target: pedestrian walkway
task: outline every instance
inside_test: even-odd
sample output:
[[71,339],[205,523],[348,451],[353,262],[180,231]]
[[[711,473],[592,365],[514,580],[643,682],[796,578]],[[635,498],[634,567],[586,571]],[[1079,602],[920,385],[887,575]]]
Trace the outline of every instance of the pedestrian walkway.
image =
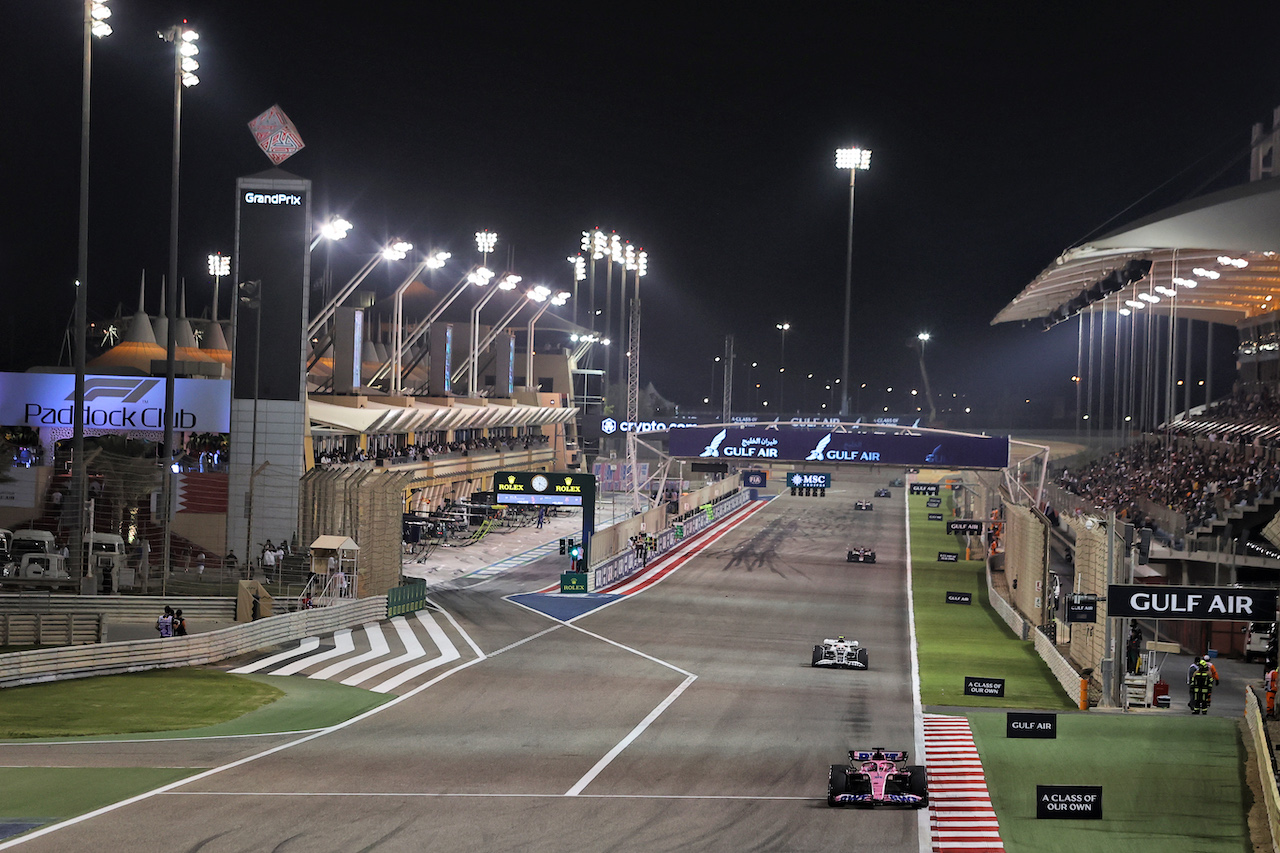
[[1005,849],[1000,836],[998,821],[990,799],[980,758],[967,718],[925,714],[923,720],[929,787],[929,809],[933,852],[940,853],[963,851],[967,853],[1001,853]]
[[294,647],[267,655],[231,670],[238,674],[253,673],[280,676],[299,676],[361,687],[379,693],[407,692],[425,681],[431,671],[461,657],[457,647],[430,610],[421,610],[409,615],[367,624],[358,629],[343,629],[332,634],[305,638]]

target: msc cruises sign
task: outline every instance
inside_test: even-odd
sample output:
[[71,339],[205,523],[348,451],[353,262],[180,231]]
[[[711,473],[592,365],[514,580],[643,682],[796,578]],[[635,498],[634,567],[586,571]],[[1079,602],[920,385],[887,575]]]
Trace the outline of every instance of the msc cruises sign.
[[[85,426],[91,429],[129,431],[159,431],[165,428],[164,406],[165,384],[164,379],[148,377],[91,375],[85,378]],[[75,393],[74,374],[0,373],[0,426],[72,427]],[[224,434],[230,431],[230,382],[226,380],[202,379],[176,379],[175,383],[173,424],[176,429]]]

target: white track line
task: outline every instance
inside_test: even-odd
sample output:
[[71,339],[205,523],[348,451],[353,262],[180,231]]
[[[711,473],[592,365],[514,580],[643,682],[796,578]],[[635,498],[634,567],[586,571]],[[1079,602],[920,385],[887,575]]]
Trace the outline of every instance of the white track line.
[[[196,797],[266,797],[321,798],[325,797],[344,798],[462,798],[507,799],[564,799],[564,794],[525,793],[403,792],[261,792],[239,791],[172,791],[166,793],[173,796]],[[713,800],[825,802],[825,797],[768,795],[704,795],[626,794],[581,794],[579,799],[660,800]]]
[[302,640],[296,648],[282,652],[244,666],[229,670],[235,674],[249,674],[311,651],[319,647],[320,637],[309,637]]
[[350,653],[354,650],[354,643],[352,639],[352,629],[342,629],[334,634],[334,647],[328,651],[306,657],[273,671],[271,674],[281,676],[288,676],[321,662]]
[[565,796],[576,796],[608,766],[627,746],[644,732],[685,690],[689,686],[696,680],[697,676],[690,675],[656,707],[625,737],[598,761],[596,765],[567,791]]
[[368,667],[341,681],[343,685],[354,686],[370,680],[394,667],[425,656],[425,651],[417,639],[410,624],[405,617],[398,616],[391,621],[405,650],[401,655]]
[[383,693],[390,692],[402,684],[446,663],[460,659],[461,655],[447,635],[426,610],[419,610],[417,615],[441,653],[439,656],[414,666],[395,676],[371,688],[372,692]]
[[381,623],[369,623],[363,627],[371,647],[369,651],[348,660],[340,661],[310,675],[309,678],[320,680],[327,679],[362,663],[385,656],[390,652],[389,646],[382,631]]
[[[174,790],[308,742],[354,725],[385,711],[421,693],[448,677],[487,659],[483,655],[452,668],[427,682],[372,709],[349,719],[296,739],[194,775],[65,820],[35,830],[13,839],[0,842],[0,851],[6,850],[128,806]],[[458,627],[472,648],[477,648],[467,634]]]
[[[917,760],[924,766],[929,766],[927,746],[924,732],[918,650],[914,614],[913,579],[913,566],[911,557],[910,510],[910,483],[904,480],[903,495],[905,530],[906,583],[909,642],[909,660],[911,675],[912,694],[913,732]],[[916,815],[917,840],[920,853],[934,853],[928,809],[918,809]]]

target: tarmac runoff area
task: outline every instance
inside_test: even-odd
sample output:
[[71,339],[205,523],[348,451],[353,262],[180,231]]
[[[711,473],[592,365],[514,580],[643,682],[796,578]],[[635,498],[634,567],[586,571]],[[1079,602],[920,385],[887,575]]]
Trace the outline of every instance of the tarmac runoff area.
[[[911,853],[932,850],[927,814],[919,810],[830,810],[825,803],[826,768],[853,747],[917,748],[918,707],[913,707],[901,503],[854,514],[851,500],[870,496],[875,481],[864,475],[818,499],[783,498],[749,505],[680,547],[699,552],[640,594],[572,619],[553,619],[511,600],[549,588],[561,568],[556,540],[580,529],[579,516],[510,531],[501,551],[483,557],[485,541],[457,551],[440,549],[415,570],[432,577],[433,618],[462,655],[418,687],[340,725],[261,744],[228,743],[221,762],[206,754],[203,771],[0,845],[28,850],[164,850],[378,849],[384,851],[507,849],[532,850],[831,850],[856,837],[865,849]],[[831,672],[809,666],[809,649],[822,637],[853,630],[875,652],[870,672]],[[843,558],[851,536],[884,543],[881,564],[851,569]],[[193,766],[162,749],[150,767]],[[140,746],[101,744],[82,751],[138,751]],[[514,566],[491,576],[475,574],[511,557]]]
[[[792,498],[750,504],[697,538],[700,554],[626,604],[570,617],[510,605],[526,597],[564,601],[575,597],[546,594],[562,562],[556,540],[581,533],[580,514],[496,533],[465,547],[441,548],[404,571],[430,584],[435,620],[461,654],[423,683],[371,713],[322,731],[283,733],[258,742],[101,745],[95,750],[150,754],[146,766],[212,768],[19,843],[25,849],[172,850],[316,849],[471,850],[479,846],[536,850],[591,849],[830,850],[858,837],[866,850],[999,849],[999,825],[975,799],[980,782],[963,755],[939,755],[958,732],[925,730],[930,763],[953,767],[955,779],[939,780],[934,818],[950,803],[957,833],[941,846],[925,812],[828,810],[824,800],[825,767],[852,747],[920,748],[910,669],[900,497],[867,513],[850,513],[852,500],[870,495],[862,478],[821,501]],[[808,648],[817,638],[850,631],[874,652],[870,672],[836,673],[808,667]],[[852,567],[841,556],[858,541],[877,542],[880,564]],[[1232,716],[1229,685],[1236,662],[1220,661],[1225,684],[1215,692],[1214,715]],[[1185,686],[1186,663],[1170,657],[1165,667],[1175,705]]]

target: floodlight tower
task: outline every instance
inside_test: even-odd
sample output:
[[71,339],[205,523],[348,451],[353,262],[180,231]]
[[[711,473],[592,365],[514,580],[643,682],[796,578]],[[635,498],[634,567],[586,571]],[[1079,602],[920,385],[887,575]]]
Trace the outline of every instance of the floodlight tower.
[[230,274],[230,256],[224,256],[220,251],[216,253],[208,255],[208,267],[209,273],[214,279],[214,285],[211,316],[212,321],[216,323],[218,319],[217,315],[218,311],[220,278]]
[[630,481],[627,485],[633,496],[633,508],[638,514],[642,508],[641,496],[639,490],[640,483],[637,474],[636,438],[634,425],[638,422],[640,335],[641,304],[640,291],[640,278],[647,275],[647,253],[642,248],[635,256],[634,297],[631,306],[631,319],[627,349],[628,365],[627,388],[628,395],[627,408],[627,419],[634,427],[627,432],[626,446]]
[[174,81],[171,165],[171,194],[169,248],[169,273],[166,284],[167,319],[164,439],[162,461],[164,478],[162,482],[163,554],[162,594],[166,594],[171,561],[171,519],[172,509],[174,433],[173,414],[175,410],[177,305],[180,147],[182,90],[199,84],[199,79],[195,73],[200,64],[193,58],[200,52],[195,42],[199,39],[198,34],[184,23],[156,33],[161,39],[174,45]]
[[82,93],[78,247],[74,318],[75,331],[74,350],[75,374],[73,412],[73,448],[71,492],[75,507],[76,537],[71,544],[72,556],[78,576],[83,578],[87,564],[85,538],[81,533],[86,530],[87,480],[84,447],[84,425],[87,319],[89,162],[91,71],[92,42],[94,37],[102,38],[111,34],[113,28],[105,21],[112,14],[106,0],[85,0],[82,33]]
[[852,247],[854,215],[854,193],[856,173],[862,170],[868,170],[872,152],[866,149],[854,148],[836,149],[836,168],[841,169],[848,169],[850,173],[850,194],[848,228],[843,347],[841,382],[841,406],[840,413],[842,417],[849,414],[848,399],[851,303]]
[[916,337],[915,347],[918,351],[920,368],[925,389],[925,393],[930,415],[930,425],[937,422],[937,414],[931,390],[930,383],[925,364],[924,355],[925,345],[931,338],[930,332],[921,331]]

